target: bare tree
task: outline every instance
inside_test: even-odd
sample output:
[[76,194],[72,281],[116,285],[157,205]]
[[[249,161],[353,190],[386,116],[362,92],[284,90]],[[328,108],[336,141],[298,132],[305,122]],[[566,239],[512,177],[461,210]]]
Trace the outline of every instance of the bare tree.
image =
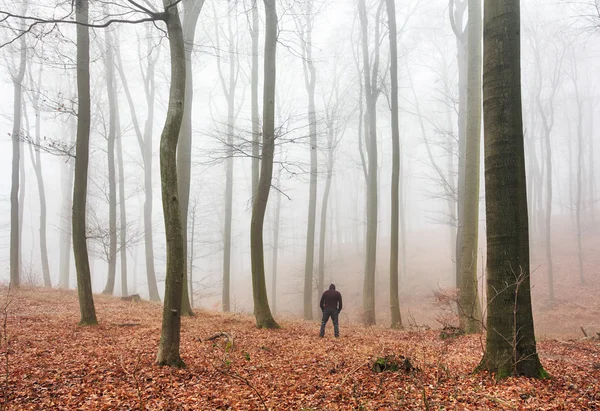
[[[109,194],[108,198],[109,202],[109,226],[110,250],[108,258],[108,270],[107,281],[102,294],[112,295],[114,291],[116,273],[117,245],[117,195],[115,157],[116,123],[118,112],[114,66],[115,67],[112,34],[110,29],[105,29],[105,71],[109,113],[109,123],[106,137],[107,141],[108,173]],[[104,14],[109,15],[108,5],[104,5]]]
[[277,13],[275,0],[264,0],[265,12],[265,45],[264,68],[263,119],[263,138],[260,175],[256,193],[253,200],[250,234],[251,238],[251,256],[254,311],[257,327],[262,328],[279,328],[272,315],[269,306],[266,288],[265,273],[263,233],[264,220],[272,179],[275,142],[275,129],[274,125],[275,113],[276,56],[277,32]]
[[177,154],[177,170],[179,195],[182,217],[182,233],[184,241],[184,274],[182,302],[182,315],[193,315],[189,297],[187,282],[187,226],[191,172],[192,126],[193,86],[192,63],[192,52],[194,44],[194,37],[198,18],[205,0],[188,0],[183,2],[184,9],[183,28],[183,33],[185,45],[186,81],[185,86],[185,101],[182,125],[180,132]]
[[542,367],[537,353],[531,304],[528,217],[522,116],[520,66],[520,0],[484,0],[483,73],[485,179],[487,239],[487,330],[485,352],[478,369],[494,372],[498,378],[523,375],[529,377],[542,378],[547,375]]
[[97,323],[92,291],[91,277],[86,238],[86,218],[87,182],[89,158],[90,115],[90,72],[89,68],[90,58],[88,15],[88,0],[76,0],[76,19],[79,24],[76,28],[77,34],[77,78],[78,112],[76,147],[76,154],[74,172],[73,195],[72,227],[73,245],[77,275],[77,286],[79,298],[81,319],[79,324],[86,325],[92,325]]
[[479,219],[479,187],[480,165],[481,115],[482,104],[481,99],[481,54],[482,32],[481,0],[468,0],[468,14],[467,37],[468,46],[466,115],[467,121],[465,139],[465,172],[462,198],[464,202],[461,208],[462,216],[462,246],[460,250],[460,259],[459,318],[461,328],[467,333],[476,333],[480,331],[481,325],[481,310],[478,293],[477,267]]
[[[227,102],[226,170],[224,228],[223,237],[223,263],[222,306],[224,312],[230,311],[230,292],[232,233],[233,190],[234,144],[235,122],[236,118],[235,111],[235,101],[236,89],[239,76],[239,64],[236,57],[237,51],[237,30],[234,34],[232,20],[237,14],[235,1],[227,6],[227,33],[226,37],[228,42],[228,66],[227,81],[221,61],[219,25],[216,25],[216,44],[217,64],[221,86]],[[218,21],[216,14],[215,9],[215,21]]]
[[40,149],[38,148],[41,143],[41,94],[40,89],[43,70],[43,66],[38,67],[38,76],[36,85],[34,82],[31,70],[31,64],[28,67],[28,76],[30,80],[30,97],[35,116],[35,142],[36,148],[34,153],[33,145],[29,144],[29,150],[31,162],[33,166],[37,181],[40,206],[40,224],[39,228],[40,246],[40,252],[42,267],[43,278],[45,287],[51,287],[51,279],[48,259],[47,242],[47,207]]
[[[551,223],[552,215],[552,199],[553,193],[552,189],[553,173],[551,136],[554,127],[555,117],[555,98],[559,89],[562,69],[562,62],[564,55],[564,49],[561,51],[555,42],[545,45],[553,48],[552,72],[549,76],[545,76],[542,72],[542,60],[540,48],[543,47],[540,43],[539,38],[535,37],[535,43],[532,45],[534,53],[536,72],[535,105],[542,121],[545,151],[544,153],[545,163],[545,172],[546,200],[544,212],[545,216],[545,243],[548,278],[549,300],[554,302],[554,294],[553,268],[551,238],[552,238],[552,227]],[[544,87],[544,77],[549,77],[548,87]],[[544,90],[549,90],[545,94]],[[536,155],[534,151],[531,155]]]
[[363,322],[367,325],[375,325],[375,279],[378,209],[377,176],[378,169],[377,162],[377,134],[376,109],[379,92],[378,84],[380,24],[381,14],[384,3],[382,0],[378,5],[375,19],[374,46],[372,61],[369,49],[369,42],[368,21],[365,0],[358,0],[358,11],[361,28],[361,40],[362,50],[365,103],[366,101],[365,138],[368,163],[366,168],[367,188],[367,226],[365,271],[363,289]]
[[399,291],[399,275],[398,270],[399,258],[398,254],[399,246],[400,172],[400,142],[398,118],[398,69],[397,38],[396,19],[395,0],[386,0],[388,20],[390,55],[391,103],[392,155],[391,212],[390,266],[390,296],[391,328],[402,328],[402,323],[400,310]]
[[[21,252],[20,248],[19,207],[19,186],[20,166],[21,160],[20,156],[21,136],[22,131],[21,120],[23,80],[25,75],[27,60],[27,45],[24,37],[21,37],[17,50],[19,57],[19,61],[18,65],[9,65],[9,69],[13,86],[13,128],[11,136],[12,140],[12,167],[11,190],[10,198],[11,204],[10,245],[10,285],[15,288],[20,286],[20,266]],[[26,13],[28,5],[26,0],[22,7],[22,14]]]
[[313,59],[312,42],[314,19],[313,0],[304,1],[295,20],[297,32],[300,39],[304,82],[308,97],[309,152],[310,156],[310,177],[308,211],[304,274],[303,304],[304,310],[304,320],[313,320],[313,305],[312,296],[314,265],[316,214],[317,180],[318,173],[317,148],[317,123],[315,103],[316,69]]
[[168,0],[163,0],[164,10],[160,15],[166,25],[170,48],[171,80],[168,109],[164,127],[161,135],[160,154],[161,188],[166,240],[167,264],[161,335],[156,364],[178,367],[185,367],[184,363],[180,356],[180,339],[182,299],[185,263],[185,248],[178,188],[177,161],[177,145],[184,114],[186,89],[186,61],[184,37],[181,22],[179,16],[177,2],[172,3]]
[[142,156],[144,171],[144,237],[146,272],[150,301],[159,301],[160,299],[157,286],[155,268],[153,244],[153,230],[152,215],[153,211],[152,166],[152,140],[154,113],[155,91],[155,67],[159,56],[158,52],[152,52],[151,36],[147,35],[148,46],[146,59],[147,65],[145,73],[141,62],[145,60],[140,55],[140,65],[147,106],[147,114],[143,132],[139,125],[136,110],[136,105],[130,91],[121,58],[120,49],[117,41],[115,49],[117,68],[130,109],[131,117],[138,143]]

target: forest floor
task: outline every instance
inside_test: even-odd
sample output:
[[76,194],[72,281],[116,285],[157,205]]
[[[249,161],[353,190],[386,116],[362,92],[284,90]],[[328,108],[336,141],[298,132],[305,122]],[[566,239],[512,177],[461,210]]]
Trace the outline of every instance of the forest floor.
[[[473,372],[482,356],[482,336],[463,336],[441,339],[439,330],[397,331],[378,326],[367,328],[357,324],[341,323],[341,338],[334,340],[330,323],[325,338],[319,338],[317,322],[282,320],[280,330],[258,330],[251,315],[227,314],[198,310],[195,317],[183,319],[181,338],[181,354],[188,368],[174,369],[155,365],[162,315],[160,303],[122,301],[118,298],[96,295],[95,302],[100,325],[84,327],[78,326],[79,312],[76,292],[28,288],[9,291],[0,287],[0,308],[10,302],[0,322],[2,353],[0,360],[0,399],[8,410],[358,410],[482,410],[486,409],[527,410],[600,410],[600,342],[592,339],[543,339],[537,343],[540,359],[552,378],[544,380],[513,378],[496,381],[490,374]],[[409,360],[413,370],[373,372],[374,361],[387,356]],[[206,340],[217,332],[226,332],[233,338],[228,343],[226,337]]]

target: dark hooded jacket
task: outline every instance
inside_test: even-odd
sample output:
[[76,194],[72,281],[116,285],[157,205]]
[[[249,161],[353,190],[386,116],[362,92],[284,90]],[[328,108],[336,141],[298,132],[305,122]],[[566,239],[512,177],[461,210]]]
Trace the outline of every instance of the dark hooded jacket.
[[320,302],[320,306],[321,310],[335,310],[342,311],[342,298],[341,293],[335,290],[335,286],[336,285],[332,284],[329,286],[329,290],[325,291],[322,296]]

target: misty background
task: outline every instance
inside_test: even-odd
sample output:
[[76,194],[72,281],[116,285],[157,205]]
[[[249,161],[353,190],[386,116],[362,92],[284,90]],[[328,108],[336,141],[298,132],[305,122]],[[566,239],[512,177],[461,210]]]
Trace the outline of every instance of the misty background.
[[[523,104],[535,312],[541,312],[548,302],[548,265],[546,255],[548,144],[551,150],[551,226],[556,300],[562,299],[560,283],[594,287],[598,265],[598,187],[600,144],[597,120],[600,109],[600,45],[595,2],[522,1],[522,58]],[[434,303],[433,292],[454,286],[455,277],[456,199],[447,187],[456,187],[458,160],[458,90],[457,38],[450,23],[448,2],[415,0],[397,4],[402,199],[400,276],[401,310],[404,316],[419,299]],[[236,75],[234,113],[231,293],[232,311],[252,312],[249,231],[252,199],[250,79],[251,51],[249,3],[229,1],[204,3],[196,31],[192,55],[194,90],[192,121],[192,170],[188,224],[188,251],[192,257],[193,306],[211,309],[221,309],[226,166],[228,156],[226,95],[221,78],[228,84],[230,63]],[[350,319],[359,319],[365,258],[366,186],[363,170],[364,140],[359,137],[360,118],[359,27],[355,1],[314,1],[313,59],[317,77],[315,91],[318,167],[316,251],[319,246],[319,218],[326,179],[328,150],[332,148],[326,121],[334,118],[334,159],[325,238],[325,282],[334,282],[344,296],[344,307]],[[279,14],[275,169],[264,231],[269,300],[275,314],[301,317],[310,176],[308,98],[303,75],[301,28],[302,8],[293,2],[280,1]],[[36,117],[31,98],[38,98],[42,142],[40,152],[47,205],[47,233],[51,285],[58,285],[61,236],[71,219],[65,199],[71,192],[73,159],[62,152],[74,142],[76,98],[74,64],[75,26],[61,25],[39,39],[27,38],[31,48],[24,86],[23,131],[33,136]],[[148,59],[156,59],[154,111],[152,129],[154,259],[159,292],[162,298],[165,278],[165,246],[158,161],[159,138],[167,107],[169,78],[169,50],[164,32],[150,23],[114,25],[108,29],[116,41],[141,128],[149,112],[144,87]],[[106,249],[108,236],[107,104],[104,30],[91,30],[92,124],[88,195],[88,242],[94,292],[102,292],[107,279]],[[144,242],[144,167],[122,78],[116,80],[123,157],[127,238],[128,293],[148,298]],[[378,162],[377,322],[385,322],[389,316],[389,262],[391,155],[388,53],[386,24],[383,16],[380,27],[380,96],[377,104]],[[10,184],[12,105],[10,72],[19,62],[9,46],[2,48],[1,77],[4,98],[0,99],[0,174],[0,244],[1,282],[9,281]],[[39,193],[33,165],[37,148],[24,141],[21,151],[22,229],[22,283],[43,285],[39,240]],[[480,200],[480,292],[484,283],[485,239],[484,187],[482,177]],[[276,302],[272,294],[272,251],[278,248]],[[435,316],[424,309],[412,320],[435,327]],[[369,16],[376,17],[380,1],[367,3]],[[69,287],[76,286],[74,263],[71,255]],[[280,209],[277,244],[273,235],[278,205]],[[322,290],[313,291],[315,312]],[[262,29],[258,56],[262,74]],[[117,258],[117,296],[120,271]]]

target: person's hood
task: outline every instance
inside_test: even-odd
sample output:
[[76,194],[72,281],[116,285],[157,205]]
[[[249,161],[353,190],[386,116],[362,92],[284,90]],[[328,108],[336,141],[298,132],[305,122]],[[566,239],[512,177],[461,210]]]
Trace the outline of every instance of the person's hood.
[[336,288],[334,284],[332,284],[329,286],[329,290],[335,290]]

